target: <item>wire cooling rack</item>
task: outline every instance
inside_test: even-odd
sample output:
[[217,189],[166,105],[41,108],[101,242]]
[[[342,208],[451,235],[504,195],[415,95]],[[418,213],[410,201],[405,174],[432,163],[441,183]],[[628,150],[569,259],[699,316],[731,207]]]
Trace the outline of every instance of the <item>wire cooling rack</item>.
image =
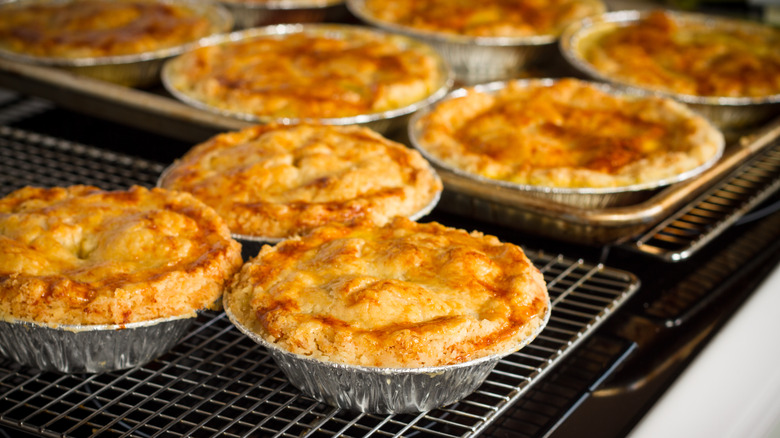
[[[124,436],[145,437],[168,436],[204,437],[209,436],[242,437],[248,436],[311,437],[333,436],[356,437],[468,437],[480,434],[573,350],[639,287],[638,279],[630,273],[553,254],[525,251],[545,276],[553,305],[549,325],[531,345],[501,361],[478,390],[455,404],[419,414],[377,415],[342,411],[308,398],[289,383],[263,348],[236,330],[222,312],[202,313],[184,339],[165,355],[139,368],[99,374],[61,374],[22,367],[8,360],[0,360],[0,425],[44,436],[88,437],[93,436]],[[92,184],[109,189],[125,188],[132,184],[153,186],[164,165],[10,127],[0,125],[0,196],[27,184],[43,186],[75,184]]]

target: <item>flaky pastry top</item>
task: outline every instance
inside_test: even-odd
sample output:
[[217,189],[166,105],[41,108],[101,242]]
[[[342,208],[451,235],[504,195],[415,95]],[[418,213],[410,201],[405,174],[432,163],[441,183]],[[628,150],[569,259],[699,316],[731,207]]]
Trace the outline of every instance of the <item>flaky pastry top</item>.
[[240,131],[220,134],[194,147],[167,169],[160,181],[160,186],[189,192],[217,210],[226,221],[233,233],[246,236],[281,238],[301,233],[330,222],[346,222],[358,219],[366,219],[382,224],[395,215],[413,216],[432,206],[438,198],[442,185],[434,170],[418,152],[366,128],[351,126],[297,125],[268,124],[253,126]]
[[440,89],[447,81],[438,55],[428,47],[404,37],[346,25],[310,25],[302,30],[283,33],[263,33],[265,29],[248,30],[234,39],[211,45],[181,55],[168,64],[164,72],[165,84],[175,92],[210,109],[267,120],[288,119],[329,119],[354,117],[398,110],[425,100]]
[[559,35],[568,24],[592,14],[603,12],[604,6],[600,1],[592,0],[465,0],[365,0],[365,9],[373,17],[381,21],[411,28],[420,31],[476,37],[524,37],[546,35]]
[[286,240],[274,247],[266,245],[256,257],[246,263],[225,295],[225,308],[240,325],[286,351],[326,361],[372,367],[425,367],[455,364],[490,355],[510,354],[532,338],[546,322],[550,303],[543,276],[518,246],[499,241],[496,237],[452,228],[435,223],[418,223],[399,217],[382,227],[368,224],[336,225],[319,228],[307,235]]
[[224,286],[242,262],[239,243],[231,238],[225,222],[211,209],[190,195],[161,189],[147,189],[137,186],[125,191],[105,191],[89,185],[51,188],[26,187],[13,192],[0,200],[0,318],[58,325],[124,324],[173,317],[187,316],[218,304]]
[[416,127],[416,142],[422,149],[443,163],[475,175],[519,184],[569,188],[607,188],[649,184],[672,179],[718,158],[723,148],[723,135],[705,119],[695,114],[682,104],[667,99],[652,97],[640,98],[608,92],[591,83],[574,79],[561,79],[550,83],[534,80],[508,82],[505,87],[494,92],[483,92],[471,87],[461,96],[441,102],[433,110],[421,117]]
[[261,5],[266,5],[270,9],[289,10],[294,12],[297,8],[304,9],[312,9],[329,7],[335,5],[341,4],[345,0],[222,0],[223,2],[232,3],[243,3]]
[[718,25],[707,23],[705,19],[692,19],[658,10],[650,13],[636,21],[622,26],[605,27],[584,37],[577,48],[582,57],[605,76],[618,81],[662,91],[686,95],[736,98],[780,95],[780,29],[745,21],[723,19]]
[[6,5],[1,11],[0,26],[0,48],[13,52],[32,56],[68,59],[134,55],[170,48],[193,42],[214,32],[211,21],[200,12],[184,3],[170,3],[145,0],[73,0],[60,2],[31,2]]

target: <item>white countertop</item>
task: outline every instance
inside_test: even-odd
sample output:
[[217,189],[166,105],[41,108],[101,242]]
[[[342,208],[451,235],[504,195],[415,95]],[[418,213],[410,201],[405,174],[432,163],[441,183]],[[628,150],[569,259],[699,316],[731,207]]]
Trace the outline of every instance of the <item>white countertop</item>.
[[700,353],[630,434],[630,438],[716,437],[721,438],[759,438],[780,437],[780,341],[775,337],[780,335],[780,266],[778,266]]

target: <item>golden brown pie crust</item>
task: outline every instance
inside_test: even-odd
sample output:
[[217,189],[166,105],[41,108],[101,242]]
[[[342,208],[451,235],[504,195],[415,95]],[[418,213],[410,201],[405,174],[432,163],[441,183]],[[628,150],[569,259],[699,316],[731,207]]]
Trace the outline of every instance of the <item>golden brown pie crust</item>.
[[8,51],[32,56],[69,59],[78,58],[98,58],[102,57],[140,54],[178,46],[193,42],[213,32],[209,19],[183,3],[170,3],[145,0],[104,1],[100,0],[74,0],[62,2],[31,2],[23,6],[11,5],[2,9],[3,17],[0,21],[0,48]]
[[270,10],[282,10],[295,11],[298,9],[310,9],[327,7],[338,4],[343,3],[343,0],[222,0],[222,2],[229,3],[242,3],[262,5],[267,5]]
[[445,82],[439,59],[433,51],[419,43],[413,44],[406,38],[351,26],[325,27],[313,25],[303,31],[268,35],[247,33],[245,38],[207,46],[182,55],[166,66],[167,86],[190,99],[213,109],[274,120],[281,118],[304,119],[331,119],[381,113],[406,107],[426,99],[437,91]]
[[193,148],[167,170],[159,182],[162,187],[187,191],[214,208],[225,218],[232,232],[239,235],[278,238],[297,234],[327,223],[366,219],[381,223],[396,215],[412,216],[425,209],[437,200],[442,187],[440,180],[426,160],[416,151],[389,140],[369,129],[355,126],[297,125],[268,124],[250,127],[240,131],[220,134]]
[[581,41],[578,48],[583,58],[606,77],[631,84],[668,92],[698,96],[741,97],[762,97],[780,94],[780,30],[747,22],[742,26],[737,25],[740,21],[734,20],[733,26],[716,26],[690,20],[682,21],[663,11],[654,11],[637,21],[623,26],[618,26],[592,33]]
[[218,303],[223,287],[242,262],[239,244],[231,238],[224,221],[211,209],[188,194],[158,189],[150,190],[136,186],[124,191],[105,191],[89,185],[51,188],[24,187],[0,200],[0,318],[60,325],[124,324],[161,318],[187,316]]
[[603,12],[603,5],[596,1],[568,0],[520,1],[512,0],[396,0],[365,0],[365,7],[369,14],[378,20],[412,28],[419,31],[478,37],[523,37],[543,35],[559,35],[568,24],[592,14]]
[[418,145],[432,156],[446,164],[475,175],[520,184],[539,186],[571,188],[605,188],[649,184],[671,178],[696,168],[716,158],[722,150],[723,135],[706,120],[672,100],[652,97],[636,98],[606,92],[591,83],[574,79],[561,79],[550,84],[543,81],[512,81],[496,93],[482,92],[470,87],[465,95],[444,101],[419,120]]
[[371,224],[336,225],[319,228],[307,235],[286,240],[275,246],[265,246],[257,256],[246,263],[225,295],[225,307],[241,324],[282,349],[321,360],[354,365],[384,367],[423,367],[455,364],[494,354],[508,354],[516,350],[545,324],[550,303],[543,276],[517,245],[500,242],[496,237],[452,228],[435,223],[417,223],[398,217],[381,228]]

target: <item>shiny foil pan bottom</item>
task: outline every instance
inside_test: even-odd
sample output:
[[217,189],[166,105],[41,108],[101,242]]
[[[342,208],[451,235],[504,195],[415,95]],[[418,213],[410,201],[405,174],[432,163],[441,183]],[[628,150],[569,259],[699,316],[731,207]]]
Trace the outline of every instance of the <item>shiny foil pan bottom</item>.
[[267,2],[247,0],[224,0],[220,3],[233,14],[236,31],[249,28],[276,24],[299,23],[338,22],[348,18],[348,12],[342,1],[334,0],[288,1]]
[[21,321],[0,321],[0,355],[5,356],[23,365],[46,371],[55,371],[65,373],[98,373],[130,368],[142,365],[160,356],[176,345],[188,331],[195,319],[191,314],[186,317],[160,319],[152,321],[121,325],[107,325],[89,326],[85,325],[51,326]]
[[450,64],[457,82],[461,85],[471,85],[501,80],[506,80],[524,76],[530,70],[544,67],[553,63],[554,58],[559,57],[556,41],[543,44],[491,45],[487,44],[463,43],[431,39],[425,41],[439,51]]
[[[321,402],[343,409],[367,413],[386,414],[423,412],[451,404],[468,396],[482,384],[501,359],[513,353],[513,351],[491,355],[452,365],[412,368],[368,367],[330,362],[290,352],[266,340],[243,323],[231,309],[231,303],[226,303],[225,308],[226,315],[237,328],[251,339],[266,348],[276,363],[293,385],[307,395]],[[549,305],[540,324],[513,349],[518,351],[534,340],[545,327],[552,311]]]
[[387,414],[398,413],[423,412],[458,401],[475,391],[489,375],[501,357],[493,356],[463,364],[438,367],[410,369],[360,367],[320,361],[293,354],[272,346],[268,346],[269,353],[294,386],[321,402],[347,410],[362,412]]

